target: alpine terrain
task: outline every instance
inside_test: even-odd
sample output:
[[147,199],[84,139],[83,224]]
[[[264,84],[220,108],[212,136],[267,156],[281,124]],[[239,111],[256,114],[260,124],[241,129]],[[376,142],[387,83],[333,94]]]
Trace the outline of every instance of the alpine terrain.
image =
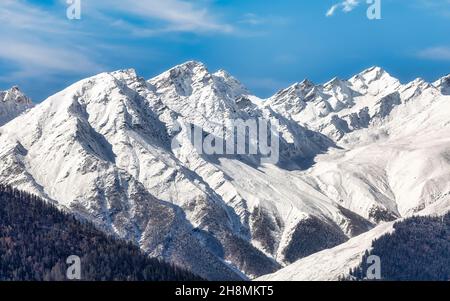
[[[258,98],[226,71],[211,72],[201,63],[191,61],[175,67],[147,81],[132,70],[103,73],[76,83],[35,106],[16,88],[0,93],[0,168],[0,183],[35,195],[84,220],[94,223],[100,230],[135,244],[150,256],[162,259],[209,280],[263,279],[268,280],[336,280],[358,265],[374,239],[393,231],[393,222],[415,215],[443,216],[450,208],[450,75],[432,83],[419,79],[404,84],[379,67],[368,69],[347,80],[337,78],[320,85],[305,80],[280,91],[268,99]],[[199,128],[206,134],[222,137],[223,129],[237,120],[258,120],[276,125],[276,134],[279,138],[279,161],[270,164],[257,154],[206,155],[195,147],[189,130]],[[249,147],[252,137],[247,137]]]
[[16,86],[6,91],[0,91],[0,127],[24,112],[33,107],[33,104],[29,98],[23,94],[17,86]]

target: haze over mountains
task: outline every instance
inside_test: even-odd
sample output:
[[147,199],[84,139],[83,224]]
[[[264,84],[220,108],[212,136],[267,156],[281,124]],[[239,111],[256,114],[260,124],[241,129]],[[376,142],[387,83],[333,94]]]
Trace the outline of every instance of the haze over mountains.
[[[294,279],[288,265],[315,260],[325,262],[321,257],[334,252],[328,260],[339,258],[346,270],[338,271],[330,264],[311,275],[311,279],[335,279],[350,268],[370,245],[369,241],[391,229],[389,222],[415,214],[442,215],[450,209],[450,76],[444,77],[432,84],[419,79],[404,85],[378,66],[368,69],[348,80],[334,79],[324,85],[316,85],[307,80],[293,85],[266,100],[253,96],[240,82],[225,71],[211,72],[200,62],[186,62],[148,81],[139,77],[133,69],[102,74],[80,81],[35,106],[15,88],[1,93],[0,164],[0,182],[34,194],[96,224],[103,231],[133,242],[150,255],[184,267],[205,278],[212,280],[251,279],[273,273],[286,266],[275,279]],[[280,160],[277,165],[261,163],[260,157],[242,155],[210,156],[199,154],[182,125],[195,126],[210,134],[219,135],[222,128],[236,119],[248,120],[256,119],[279,122]],[[335,247],[354,251],[335,253],[334,249],[318,252]]]

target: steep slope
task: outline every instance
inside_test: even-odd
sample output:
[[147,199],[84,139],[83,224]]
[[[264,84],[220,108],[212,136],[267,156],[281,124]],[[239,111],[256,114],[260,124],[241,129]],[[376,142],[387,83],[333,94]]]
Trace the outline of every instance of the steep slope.
[[53,206],[34,196],[0,185],[0,251],[2,263],[0,267],[0,281],[67,281],[66,272],[69,266],[66,261],[69,256],[76,256],[80,257],[81,280],[86,281],[185,281],[202,280],[199,277],[161,261],[147,257],[137,246],[113,238],[104,234],[89,223],[81,223],[69,214],[61,212]]
[[[297,242],[301,238],[296,233],[309,226],[305,221],[314,221],[314,229],[330,235],[330,239],[325,242],[319,242],[312,252],[344,241],[353,234],[353,230],[359,233],[371,228],[371,224],[358,217],[343,214],[339,205],[329,200],[299,178],[293,178],[288,182],[279,181],[279,175],[286,175],[285,169],[274,166],[262,164],[257,156],[230,155],[224,156],[207,156],[200,154],[190,144],[186,133],[182,132],[178,136],[180,145],[174,152],[178,159],[208,183],[239,216],[240,227],[239,232],[270,257],[280,262],[289,262],[306,255],[298,251]],[[222,128],[237,119],[251,120],[256,118],[279,122],[281,167],[285,161],[299,168],[300,163],[330,148],[334,144],[322,135],[312,132],[264,107],[255,97],[243,94],[248,92],[236,80],[225,74],[226,81],[233,84],[224,86],[223,72],[211,74],[202,63],[189,62],[172,69],[148,82],[155,95],[150,100],[153,111],[158,112],[161,120],[170,127],[177,123],[187,124],[202,128],[205,132],[220,136]],[[312,235],[311,242],[318,238]]]
[[[28,191],[67,208],[82,218],[90,220],[107,232],[133,242],[154,257],[161,257],[195,271],[207,279],[242,279],[240,275],[230,268],[215,254],[203,247],[197,229],[185,218],[191,214],[201,214],[201,207],[211,206],[215,209],[211,219],[218,223],[223,219],[224,228],[228,226],[228,215],[224,208],[217,205],[215,196],[196,178],[179,166],[164,146],[164,127],[154,119],[143,98],[127,85],[139,83],[134,71],[127,70],[110,74],[103,74],[80,82],[55,95],[26,114],[17,118],[1,129],[1,142],[3,146],[1,154],[0,176],[3,182]],[[170,191],[165,185],[177,185],[185,187],[183,196],[199,203],[199,212],[192,213],[176,205],[155,198],[146,186],[156,193],[160,191]],[[143,165],[142,172],[139,168],[141,161]],[[153,175],[153,182],[147,181]]]
[[302,259],[272,274],[255,279],[257,281],[336,281],[341,277],[348,275],[351,269],[359,265],[366,251],[370,249],[373,240],[393,231],[393,222],[380,225],[366,233],[351,239],[345,243],[333,248],[321,251],[310,256]]
[[21,92],[19,88],[16,86],[6,91],[0,91],[0,126],[5,124],[21,114],[29,109],[33,107],[31,100]]
[[448,75],[444,77],[435,82],[433,85],[440,90],[442,94],[446,95],[450,95],[450,75]]
[[350,280],[362,280],[367,279],[367,272],[370,266],[370,262],[368,258],[373,255],[378,256],[381,262],[381,279],[387,281],[448,281],[450,278],[450,213],[440,217],[413,217],[397,223],[394,226],[395,231],[391,234],[387,234],[373,241],[371,250],[366,253],[363,257],[360,265],[352,270]]
[[[373,225],[356,214],[348,214],[340,205],[326,197],[309,184],[293,176],[289,182],[280,181],[288,172],[277,166],[262,164],[260,155],[205,156],[195,148],[180,124],[201,127],[205,132],[220,135],[221,128],[236,119],[247,120],[258,118],[270,121],[279,120],[281,158],[296,167],[295,158],[306,160],[332,147],[333,143],[328,139],[276,114],[270,109],[260,107],[239,82],[223,71],[212,74],[201,63],[189,62],[172,69],[147,83],[132,70],[104,73],[77,83],[48,99],[24,115],[19,117],[0,129],[1,158],[0,178],[2,182],[38,195],[73,212],[81,218],[92,221],[105,231],[135,243],[148,253],[189,269],[208,279],[240,279],[246,276],[253,277],[273,272],[284,263],[288,263],[322,249],[342,243],[351,236],[368,230]],[[302,245],[310,242],[313,247],[304,249]],[[304,234],[316,231],[316,235]]]
[[[445,93],[446,77],[432,85],[420,79],[404,85],[384,74],[380,68],[371,68],[361,74],[372,74],[371,78],[384,78],[381,82],[363,79],[358,75],[348,81],[348,87],[362,95],[354,97],[354,93],[346,93],[341,102],[352,104],[347,108],[338,110],[333,120],[341,121],[333,124],[327,116],[317,117],[312,124],[335,140],[340,149],[333,149],[325,154],[316,157],[314,166],[298,173],[314,185],[325,195],[338,202],[347,209],[377,223],[415,215],[442,215],[450,210],[450,169],[448,155],[450,148],[450,120],[449,113],[450,97]],[[370,248],[372,240],[390,232],[392,228],[392,223],[386,223],[337,247],[317,253],[296,262],[273,274],[259,278],[263,280],[336,280],[361,262],[363,254]],[[336,135],[336,124],[347,129]],[[358,122],[347,123],[349,116]],[[357,128],[350,126],[353,124],[364,125]]]
[[343,80],[336,78],[322,85],[315,85],[307,80],[279,92],[268,100],[266,104],[282,115],[292,119],[302,125],[326,135],[337,142],[343,138],[345,134],[369,126],[373,119],[384,117],[389,109],[397,104],[395,97],[389,96],[398,90],[401,85],[399,81],[391,76],[385,71],[378,67],[373,67],[364,71],[348,80]]
[[[450,120],[447,113],[450,108],[449,97],[433,86],[420,79],[405,85],[401,84],[380,68],[371,68],[345,82],[333,80],[333,86],[338,86],[341,102],[347,104],[345,108],[341,108],[328,115],[309,114],[317,108],[317,100],[307,104],[306,108],[297,115],[292,115],[276,105],[274,109],[291,118],[302,120],[310,120],[312,126],[335,140],[340,149],[332,149],[327,154],[317,156],[313,167],[301,173],[319,188],[325,195],[339,203],[344,207],[374,222],[387,221],[419,211],[438,201],[448,207],[450,191],[450,178],[448,154],[450,147]],[[268,101],[274,102],[276,97]],[[325,87],[331,86],[329,82]]]
[[[76,83],[0,128],[0,181],[37,195],[94,223],[104,231],[134,243],[147,253],[188,269],[209,280],[235,280],[256,277],[274,272],[281,267],[326,249],[337,246],[385,221],[389,221],[418,212],[437,213],[450,207],[450,181],[448,153],[450,149],[448,108],[450,96],[445,94],[445,79],[432,86],[420,79],[404,85],[380,68],[371,68],[346,81],[337,79],[317,86],[307,80],[293,86],[264,101],[252,95],[240,82],[225,71],[211,72],[200,62],[186,62],[146,82],[132,70],[103,73]],[[236,119],[244,123],[258,121],[274,127],[268,136],[280,138],[271,142],[273,153],[261,152],[262,141],[245,132],[245,150],[256,148],[257,152],[239,152],[232,132],[223,130],[235,126]],[[192,132],[201,128],[201,138],[214,138],[234,148],[228,153],[206,153],[202,142],[199,149]],[[279,160],[268,160],[270,155],[279,155]]]
[[300,260],[272,274],[257,278],[256,281],[335,281],[343,279],[356,279],[350,276],[352,270],[353,276],[364,278],[366,269],[367,255],[372,254],[380,257],[382,276],[384,280],[409,280],[442,279],[442,275],[448,274],[449,249],[448,222],[449,218],[448,209],[437,217],[417,216],[396,222],[383,223],[370,231],[354,238],[345,243],[334,248],[322,251]]

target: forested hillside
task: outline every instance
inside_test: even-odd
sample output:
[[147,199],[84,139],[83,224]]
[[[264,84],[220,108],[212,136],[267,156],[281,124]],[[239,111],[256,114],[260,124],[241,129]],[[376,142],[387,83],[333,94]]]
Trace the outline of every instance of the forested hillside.
[[396,281],[429,281],[433,280],[442,281],[446,281],[450,280],[450,212],[443,217],[413,217],[401,222],[394,224],[395,232],[383,236],[373,242],[373,249],[365,254],[359,267],[351,271],[351,279],[362,280],[366,278],[366,272],[368,268],[367,260],[370,255],[375,255],[380,257],[381,261],[381,275],[383,280]]
[[129,243],[117,240],[104,234],[88,223],[83,223],[36,197],[0,184],[0,280],[13,280],[60,281],[67,280],[66,271],[70,265],[66,263],[67,258],[72,255],[78,256],[81,260],[81,280],[88,281],[106,281],[110,280],[139,281],[168,281],[201,280],[196,276],[188,272],[142,254],[139,248]]

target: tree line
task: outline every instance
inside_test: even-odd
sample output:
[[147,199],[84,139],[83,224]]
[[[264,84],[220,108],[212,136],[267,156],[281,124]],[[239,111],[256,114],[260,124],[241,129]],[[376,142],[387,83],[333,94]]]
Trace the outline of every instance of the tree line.
[[409,218],[394,225],[395,232],[387,234],[373,241],[371,250],[365,253],[359,266],[350,270],[350,276],[340,280],[366,280],[367,272],[371,263],[367,261],[371,255],[375,255],[379,257],[381,261],[381,280],[392,281],[450,281],[450,213],[440,217],[426,217],[418,216]]

